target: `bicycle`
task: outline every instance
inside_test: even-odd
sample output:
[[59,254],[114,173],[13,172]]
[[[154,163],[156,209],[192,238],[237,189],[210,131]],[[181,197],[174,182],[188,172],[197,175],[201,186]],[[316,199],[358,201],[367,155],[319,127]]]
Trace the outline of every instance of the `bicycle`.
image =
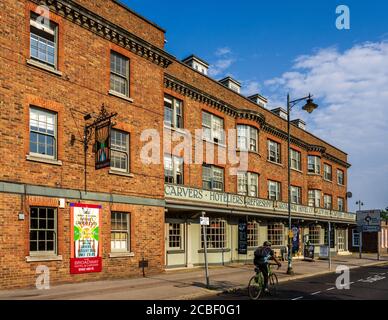
[[[261,297],[264,292],[264,277],[262,273],[259,269],[260,268],[255,267],[255,269],[256,275],[251,278],[249,282],[248,289],[249,297],[253,300],[257,300]],[[272,271],[271,265],[277,265],[275,264],[270,264],[268,265],[269,275],[269,279],[268,284],[269,294],[272,296],[276,296],[278,283],[278,278],[276,274]],[[279,266],[278,269],[280,268]]]

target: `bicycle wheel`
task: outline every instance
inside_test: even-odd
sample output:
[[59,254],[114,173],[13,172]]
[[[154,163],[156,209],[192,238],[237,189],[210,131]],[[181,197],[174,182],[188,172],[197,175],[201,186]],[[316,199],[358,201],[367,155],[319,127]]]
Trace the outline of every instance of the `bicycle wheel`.
[[277,275],[273,273],[273,274],[270,275],[269,280],[269,287],[270,295],[272,296],[276,296],[277,294],[278,279]]
[[263,285],[264,283],[262,274],[260,273],[261,274],[252,277],[249,283],[248,288],[249,297],[253,300],[257,300],[260,298],[262,291]]

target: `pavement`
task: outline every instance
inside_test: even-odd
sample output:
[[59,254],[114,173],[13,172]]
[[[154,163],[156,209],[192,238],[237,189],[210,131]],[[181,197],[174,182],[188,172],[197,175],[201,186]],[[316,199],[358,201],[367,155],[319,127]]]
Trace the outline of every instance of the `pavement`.
[[[101,281],[53,286],[48,290],[24,289],[0,291],[0,300],[191,300],[216,298],[223,294],[237,292],[245,289],[254,272],[253,265],[234,264],[226,266],[210,268],[209,273],[211,289],[207,289],[205,285],[205,274],[202,268],[191,269],[171,270],[161,274],[143,278]],[[287,262],[284,262],[282,268],[276,271],[280,283],[336,273],[337,266],[344,265],[351,269],[379,265],[388,263],[388,256],[382,256],[378,262],[376,255],[364,254],[363,259],[359,259],[358,254],[348,256],[334,256],[332,263],[332,271],[328,267],[328,261],[318,260],[312,262],[293,260],[295,275],[291,276],[287,275]]]

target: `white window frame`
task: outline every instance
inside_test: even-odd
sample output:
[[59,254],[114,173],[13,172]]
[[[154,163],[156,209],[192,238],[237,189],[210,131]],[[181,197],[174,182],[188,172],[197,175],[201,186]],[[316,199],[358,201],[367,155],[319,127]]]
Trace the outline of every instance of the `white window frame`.
[[317,156],[308,156],[308,173],[320,175],[321,173],[321,158]]
[[[338,169],[337,172],[337,181],[338,185],[344,186],[345,184],[345,172],[342,170]],[[342,183],[341,180],[341,173],[342,175]]]
[[[169,128],[178,129],[182,129],[184,128],[183,107],[183,101],[180,100],[174,97],[167,95],[165,95],[164,100],[164,125]],[[171,109],[171,124],[166,118],[166,111],[167,107]],[[180,121],[178,121],[178,118],[180,118]],[[180,113],[178,112],[180,109]]]
[[[358,248],[360,247],[361,233],[357,232],[357,230],[356,229],[352,229],[352,247]],[[355,242],[357,242],[356,240],[358,237],[358,244]]]
[[321,243],[321,230],[322,230],[321,226],[317,225],[310,225],[309,228],[309,240],[312,245],[320,245]]
[[259,176],[257,173],[249,172],[238,172],[237,179],[237,193],[240,195],[252,197],[258,197],[258,188]]
[[[168,249],[171,250],[182,250],[183,248],[183,224],[179,223],[169,223],[168,226]],[[171,246],[171,244],[180,244],[177,246]]]
[[324,165],[324,179],[328,181],[332,181],[333,179],[332,170],[333,172],[332,167],[332,166],[326,163]]
[[[127,57],[113,50],[111,50],[110,55],[110,91],[115,92],[115,93],[125,97],[129,98],[130,94],[130,59]],[[125,70],[126,74],[119,73],[112,69],[112,62],[113,56],[115,56],[125,61]],[[120,78],[120,79],[125,81],[125,93],[119,92],[121,91],[116,91],[112,85],[112,76]]]
[[324,208],[328,210],[332,210],[333,206],[333,197],[330,195],[325,194],[324,197]]
[[[111,132],[111,156],[110,154],[111,160],[111,170],[125,173],[129,173],[130,171],[130,134],[126,132],[120,130],[112,129]],[[113,161],[114,155],[115,153],[123,155],[126,157],[126,169],[120,168],[113,166]],[[113,143],[113,135],[117,133],[121,135],[121,136],[125,136],[126,141],[125,142],[126,146],[125,147],[117,145]]]
[[[30,256],[44,256],[57,255],[58,245],[57,227],[58,212],[56,208],[40,206],[30,206],[29,225],[29,234],[30,232],[29,241],[29,250]],[[39,232],[53,232],[54,237],[53,244],[53,250],[49,250],[41,251],[39,249]],[[47,218],[47,210],[53,210],[54,215],[54,219],[49,220],[53,220],[54,225],[54,229],[48,228],[47,223],[49,219]],[[39,210],[37,211],[38,217],[33,219],[38,221],[38,225],[37,228],[32,228],[32,220],[33,220],[31,211],[34,209]],[[40,210],[46,210],[46,219],[41,219],[40,217]],[[46,222],[46,228],[40,228],[39,224],[39,220],[45,220]],[[37,232],[37,240],[31,240],[31,232]],[[31,250],[31,242],[37,242],[37,250]],[[45,243],[46,248],[47,246],[47,234],[44,239]]]
[[291,202],[292,204],[296,204],[300,205],[302,202],[302,188],[297,186],[291,186]]
[[283,246],[285,241],[284,237],[285,227],[284,229],[284,224],[280,223],[272,223],[267,225],[267,237],[269,242],[271,242],[272,246]]
[[295,170],[300,171],[302,170],[301,160],[302,156],[301,157],[301,152],[297,151],[298,150],[291,149],[291,168]]
[[[203,165],[202,168],[202,179],[203,189],[208,190],[222,192],[224,192],[225,186],[225,184],[224,169],[222,168],[210,165]],[[205,181],[211,184],[211,188],[206,188],[204,187],[204,183]],[[204,175],[207,170],[209,170],[210,175],[205,177],[208,179],[204,179]],[[222,184],[222,188],[218,188],[217,189],[216,184]],[[222,175],[222,181],[218,179],[217,175],[220,176]]]
[[[45,17],[40,16],[32,12],[31,11],[30,18],[30,30],[29,28],[30,36],[30,42],[29,55],[31,59],[38,62],[53,68],[53,69],[57,70],[58,64],[58,25],[55,23],[49,20]],[[32,55],[32,34],[36,37],[38,41],[44,40],[54,44],[53,46],[54,54],[54,64],[52,64],[46,60],[39,59],[39,53],[37,57]],[[44,34],[46,34],[47,38],[44,37],[34,32],[33,33],[33,28]],[[50,36],[54,37],[54,42],[48,39],[49,35]],[[46,20],[48,20],[48,25],[44,25]],[[42,20],[43,24],[39,22]],[[39,49],[39,43],[38,46]]]
[[[179,185],[183,185],[184,183],[184,158],[170,155],[165,153],[164,158],[164,169],[165,183],[167,183]],[[172,171],[172,176],[168,176],[166,175],[167,171]],[[178,177],[180,176],[181,178],[181,183],[178,182]],[[171,178],[172,177],[172,183],[167,177]],[[170,164],[171,167],[166,167]]]
[[315,189],[311,190],[311,188],[308,192],[308,206],[320,208],[321,206],[321,202],[322,194],[321,190],[317,190]]
[[[34,106],[30,106],[29,111],[29,155],[40,158],[53,160],[57,160],[58,154],[58,143],[57,139],[58,135],[57,129],[58,117],[57,113]],[[39,145],[39,137],[40,135],[52,137],[54,140],[53,149],[53,155],[49,155],[31,151],[31,139],[32,133],[37,134],[38,140],[37,144]],[[54,132],[53,134],[48,133],[43,131],[39,131],[39,123],[46,123],[46,131],[48,126],[53,126]],[[47,118],[50,116],[53,120],[53,124],[47,122],[43,122],[39,121],[39,116],[43,116]],[[38,121],[37,126],[38,124],[38,130],[32,130],[32,121]],[[38,120],[34,120],[32,116],[33,113],[37,115]],[[39,152],[39,146],[38,149]]]
[[[344,212],[345,210],[345,202],[344,198],[339,197],[338,199],[337,197],[337,202],[338,206],[337,204],[338,210],[340,212]],[[340,204],[342,201],[342,209],[340,205]]]
[[[114,253],[126,253],[131,252],[130,242],[131,228],[131,224],[130,213],[113,211],[112,213],[111,211],[111,252]],[[125,229],[116,228],[115,230],[113,227],[113,215],[117,215],[116,216],[120,215],[121,219],[120,217],[121,224],[125,221],[126,221],[127,228]],[[124,241],[119,239],[119,240],[113,238],[113,234],[126,234],[127,239]],[[125,248],[116,248],[113,244],[118,241],[122,243],[126,242],[125,243]],[[126,217],[124,221],[123,217]]]
[[249,220],[247,223],[247,237],[248,247],[252,248],[256,248],[260,245],[259,242],[259,223],[255,220]]
[[274,201],[281,201],[281,183],[276,181],[268,180],[268,199]]
[[[258,152],[258,135],[259,137],[258,129],[252,126],[246,125],[237,125],[237,146],[238,150],[248,152]],[[246,141],[243,144],[242,141]]]
[[[210,225],[206,226],[206,230],[207,240],[208,249],[227,249],[227,221],[221,218],[210,218]],[[204,237],[203,228],[201,228],[201,248],[204,249]]]
[[206,141],[213,143],[224,145],[225,143],[224,120],[223,118],[217,116],[205,111],[202,111],[202,121],[203,139]]
[[275,141],[268,139],[268,161],[276,163],[281,164],[281,144]]

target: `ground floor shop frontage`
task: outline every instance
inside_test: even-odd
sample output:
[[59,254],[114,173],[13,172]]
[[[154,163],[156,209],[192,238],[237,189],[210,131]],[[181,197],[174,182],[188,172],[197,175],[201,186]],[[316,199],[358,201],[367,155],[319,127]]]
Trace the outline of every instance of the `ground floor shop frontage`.
[[[288,218],[288,210],[286,204],[260,199],[256,201],[237,198],[240,196],[219,194],[213,192],[174,186],[166,186],[166,199],[167,203],[165,227],[166,268],[194,267],[204,265],[204,232],[206,232],[209,265],[219,265],[239,262],[244,263],[253,261],[253,254],[256,248],[261,245],[267,240],[271,242],[276,253],[280,259],[286,259],[288,254],[288,238],[290,234]],[[355,219],[352,214],[340,213],[322,209],[299,206],[292,206],[292,244],[293,258],[304,258],[306,249],[314,248],[314,258],[325,257],[321,247],[328,248],[330,242],[330,251],[334,254],[349,254],[348,241],[349,228],[355,224]],[[205,231],[200,224],[200,218],[203,214],[211,220]],[[246,228],[245,237],[245,250],[241,250],[241,228]],[[189,198],[190,193],[198,198]],[[331,231],[329,235],[329,221]]]

